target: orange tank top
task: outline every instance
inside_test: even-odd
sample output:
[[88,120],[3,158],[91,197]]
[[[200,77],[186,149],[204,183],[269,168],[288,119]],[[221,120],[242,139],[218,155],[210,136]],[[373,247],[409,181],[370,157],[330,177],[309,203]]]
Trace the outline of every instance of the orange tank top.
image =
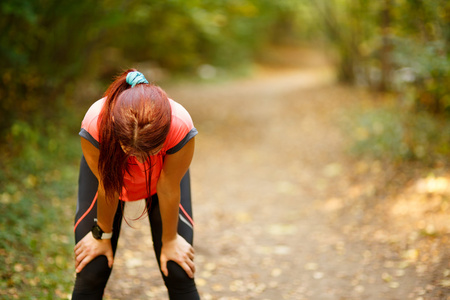
[[[151,194],[156,194],[156,186],[162,169],[165,156],[176,153],[179,150],[191,139],[198,133],[187,110],[181,105],[169,98],[172,112],[171,126],[167,137],[162,149],[158,154],[151,157],[152,162],[151,175]],[[126,173],[124,180],[124,185],[120,199],[124,201],[133,201],[148,198],[146,175],[145,169],[149,164],[144,165],[131,156],[128,160],[130,174]],[[102,98],[94,103],[87,112],[81,124],[81,130],[79,135],[92,143],[95,147],[99,148],[99,137],[98,118],[106,98]]]

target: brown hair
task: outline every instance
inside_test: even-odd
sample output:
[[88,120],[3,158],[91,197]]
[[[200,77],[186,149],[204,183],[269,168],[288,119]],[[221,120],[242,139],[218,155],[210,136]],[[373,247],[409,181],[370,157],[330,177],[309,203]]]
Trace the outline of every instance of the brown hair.
[[126,81],[127,74],[137,70],[129,69],[119,76],[109,87],[105,93],[106,100],[99,117],[98,124],[100,131],[100,144],[99,171],[105,192],[106,201],[112,200],[115,194],[120,194],[124,185],[124,178],[125,172],[129,172],[127,161],[131,155],[143,157],[149,165],[146,169],[147,187],[150,197],[151,177],[151,167],[150,156],[162,146],[169,132],[171,120],[171,107],[166,93],[160,88],[152,84],[142,83],[132,88]]

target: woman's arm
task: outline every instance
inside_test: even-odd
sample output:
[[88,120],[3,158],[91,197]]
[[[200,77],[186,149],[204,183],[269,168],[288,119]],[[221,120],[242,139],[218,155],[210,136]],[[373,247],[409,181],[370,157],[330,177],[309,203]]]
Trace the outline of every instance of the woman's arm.
[[[115,199],[113,203],[106,203],[105,193],[101,181],[98,170],[98,166],[99,150],[84,138],[81,138],[81,145],[83,154],[90,169],[97,178],[99,182],[97,200],[97,223],[104,232],[112,232],[114,217],[118,204],[118,196],[113,198]],[[113,254],[110,239],[98,240],[93,237],[90,231],[86,236],[77,243],[74,249],[76,260],[76,270],[78,274],[91,260],[98,256],[103,255],[107,256],[109,268],[113,266]]]
[[112,230],[115,213],[118,205],[118,194],[114,199],[114,203],[106,203],[105,193],[101,179],[98,169],[98,164],[100,152],[98,149],[87,140],[81,137],[81,145],[84,156],[89,167],[94,174],[97,178],[99,182],[98,188],[97,205],[97,223],[103,231],[108,233],[113,231]]
[[194,253],[192,246],[177,234],[180,197],[180,184],[181,180],[187,171],[189,167],[193,157],[195,145],[195,138],[192,138],[183,148],[174,154],[166,156],[161,174],[157,184],[157,192],[159,200],[162,222],[162,236],[161,265],[161,270],[168,277],[168,272],[166,267],[167,261],[172,260],[179,264],[186,272],[190,277],[194,277],[195,267],[193,263]]

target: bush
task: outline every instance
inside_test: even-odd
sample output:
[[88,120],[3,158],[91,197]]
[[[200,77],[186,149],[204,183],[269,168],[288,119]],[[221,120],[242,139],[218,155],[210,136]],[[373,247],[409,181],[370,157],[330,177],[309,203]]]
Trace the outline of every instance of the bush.
[[375,108],[364,108],[357,113],[352,112],[345,122],[345,126],[350,138],[350,149],[352,153],[361,156],[370,156],[379,159],[395,162],[403,162],[411,160],[419,160],[431,164],[444,159],[450,154],[450,121],[436,117],[427,112],[413,112],[403,109],[397,105],[389,104],[385,104]]

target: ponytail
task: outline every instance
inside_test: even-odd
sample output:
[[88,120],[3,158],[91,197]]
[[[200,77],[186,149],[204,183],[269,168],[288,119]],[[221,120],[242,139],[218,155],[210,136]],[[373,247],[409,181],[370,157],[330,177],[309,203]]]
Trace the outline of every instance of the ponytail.
[[[120,94],[124,91],[130,88],[130,86],[126,81],[126,77],[128,73],[135,71],[134,68],[126,71],[115,79],[115,81],[109,86],[104,95],[105,99],[105,102],[98,118],[98,127],[100,130],[99,140],[100,148],[99,146],[100,153],[98,165],[101,182],[105,191],[105,195],[107,202],[112,201],[117,193],[120,194],[123,184],[123,179],[125,162],[127,158],[125,154],[121,149],[119,141],[115,138],[113,126],[113,109]],[[119,169],[121,174],[116,174]]]

